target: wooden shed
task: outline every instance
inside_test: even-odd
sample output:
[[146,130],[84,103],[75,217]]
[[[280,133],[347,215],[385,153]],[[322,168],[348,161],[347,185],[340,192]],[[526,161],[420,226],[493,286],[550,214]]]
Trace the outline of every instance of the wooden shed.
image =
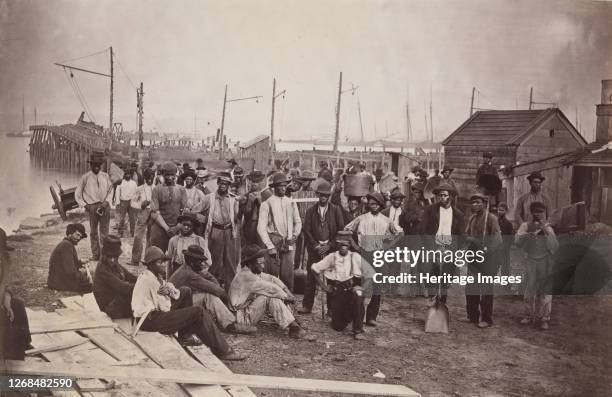
[[265,170],[268,168],[270,161],[270,137],[267,135],[260,135],[239,145],[239,157],[242,159],[252,159],[254,163],[254,168],[260,170]]
[[[443,141],[445,165],[455,168],[453,177],[457,183],[460,195],[465,196],[475,189],[476,172],[483,160],[482,156],[484,152],[493,152],[493,165],[498,169],[502,167],[509,171],[498,173],[504,184],[500,199],[508,203],[512,210],[517,199],[530,189],[526,177],[530,171],[541,171],[547,179],[542,189],[552,200],[556,208],[569,204],[571,200],[569,187],[571,183],[572,173],[571,167],[553,167],[545,169],[536,164],[541,160],[572,152],[584,147],[587,143],[561,110],[554,108],[534,110],[478,111]],[[533,164],[533,167],[516,167],[523,164]],[[510,218],[514,218],[511,210]]]

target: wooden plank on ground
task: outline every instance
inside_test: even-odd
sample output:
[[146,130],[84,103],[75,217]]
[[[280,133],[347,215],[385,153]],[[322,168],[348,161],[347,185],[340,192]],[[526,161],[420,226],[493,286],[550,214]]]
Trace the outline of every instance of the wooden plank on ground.
[[[68,390],[51,390],[51,394],[55,397],[81,397],[80,393],[74,389],[70,389]],[[24,363],[36,363],[45,362],[44,358],[38,357],[25,357]]]
[[30,356],[43,353],[66,349],[68,348],[77,346],[81,344],[87,343],[90,339],[79,337],[71,341],[63,343],[49,345],[31,349],[25,351],[25,354]]
[[48,323],[38,322],[30,328],[30,334],[56,333],[57,332],[74,331],[86,329],[105,328],[114,328],[115,326],[112,322],[102,321],[77,321],[63,322],[54,322]]
[[70,376],[81,378],[109,377],[115,379],[142,379],[184,383],[202,385],[220,384],[237,385],[259,388],[267,388],[279,390],[290,390],[320,392],[360,394],[372,396],[418,397],[420,394],[403,385],[351,382],[313,379],[288,378],[268,376],[210,373],[201,371],[168,369],[99,366],[77,365],[68,364],[60,367],[51,363],[42,363],[26,364],[21,361],[10,360],[6,362],[9,373],[19,375]]
[[94,297],[93,293],[89,293],[84,295],[79,295],[63,298],[59,300],[63,303],[66,308],[78,310],[83,310],[89,312],[101,312]]

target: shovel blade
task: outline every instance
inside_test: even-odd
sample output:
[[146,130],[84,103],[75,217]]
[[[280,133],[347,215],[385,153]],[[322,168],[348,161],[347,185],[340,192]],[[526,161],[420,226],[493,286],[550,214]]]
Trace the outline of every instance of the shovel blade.
[[444,303],[438,302],[433,306],[428,309],[425,325],[425,332],[430,333],[449,333],[449,323],[450,317],[448,309]]

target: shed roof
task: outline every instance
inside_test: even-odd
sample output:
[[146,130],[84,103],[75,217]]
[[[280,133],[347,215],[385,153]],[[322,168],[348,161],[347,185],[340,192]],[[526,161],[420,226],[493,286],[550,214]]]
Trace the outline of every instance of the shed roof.
[[549,109],[527,110],[506,110],[478,111],[442,142],[443,146],[488,146],[511,145],[519,145],[527,139],[533,130],[556,115],[565,123],[572,134],[585,145],[586,142],[561,111],[555,108]]
[[243,143],[241,142],[239,146],[241,148],[247,148],[260,142],[264,140],[269,138],[269,136],[267,135],[261,134],[263,135],[259,135],[256,137]]

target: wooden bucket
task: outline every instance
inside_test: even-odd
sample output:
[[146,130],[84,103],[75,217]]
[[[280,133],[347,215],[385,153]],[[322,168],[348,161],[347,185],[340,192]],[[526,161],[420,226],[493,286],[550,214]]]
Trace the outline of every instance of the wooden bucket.
[[360,197],[366,196],[370,193],[370,189],[372,182],[372,178],[368,175],[353,174],[349,174],[345,176],[344,187],[344,192],[347,197],[351,196]]

